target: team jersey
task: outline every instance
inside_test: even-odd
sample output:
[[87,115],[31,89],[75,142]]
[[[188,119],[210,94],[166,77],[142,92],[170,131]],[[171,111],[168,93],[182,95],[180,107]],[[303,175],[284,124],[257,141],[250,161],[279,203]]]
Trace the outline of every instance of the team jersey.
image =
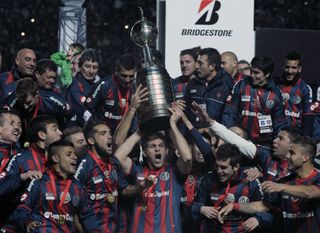
[[100,159],[100,157],[89,151],[83,158],[76,172],[75,176],[85,187],[89,197],[89,202],[93,209],[94,213],[97,217],[101,232],[114,233],[116,229],[119,215],[118,210],[118,194],[119,190],[125,188],[127,184],[124,179],[124,177],[116,160],[111,157],[105,160]]
[[[311,89],[308,86],[302,79],[297,76],[294,80],[290,81],[284,80],[283,78],[278,81],[277,84],[281,91],[284,103],[284,108],[287,121],[291,126],[295,126],[303,130],[306,136],[311,136],[312,131],[313,123],[312,119],[304,120],[307,116],[314,116],[310,108],[312,100],[312,95],[310,92]],[[311,132],[306,132],[308,128],[310,130],[311,127]]]
[[22,78],[20,74],[15,67],[11,71],[4,73],[0,75],[0,107],[2,107],[5,103],[6,98],[12,93],[16,90],[16,82],[20,79]]
[[27,192],[21,196],[21,202],[14,214],[16,222],[22,229],[26,229],[27,225],[33,221],[37,221],[41,223],[41,226],[35,228],[33,232],[50,233],[56,233],[75,232],[74,216],[77,213],[84,228],[89,232],[103,232],[98,230],[97,220],[88,201],[88,198],[84,188],[79,182],[73,178],[64,179],[53,169],[48,169],[41,180],[33,180],[27,189]]
[[192,123],[196,128],[201,127],[201,124],[196,116],[191,110],[192,109],[191,105],[194,100],[197,103],[207,111],[209,116],[219,122],[221,122],[223,110],[227,99],[232,89],[233,85],[233,78],[222,69],[220,69],[217,73],[215,77],[207,83],[203,80],[196,78],[190,80],[186,88],[186,93],[185,98],[187,106],[186,111],[189,118]]
[[[222,207],[230,203],[248,203],[254,201],[258,201],[263,199],[263,195],[261,186],[259,180],[255,180],[251,182],[236,178],[234,178],[228,183],[221,183],[216,173],[210,171],[202,180],[194,201],[192,208],[193,215],[196,220],[203,216],[200,215],[200,208],[203,206],[212,206],[216,208]],[[227,233],[237,233],[245,232],[242,226],[243,222],[251,217],[255,217],[258,221],[260,226],[262,226],[270,224],[272,220],[271,214],[267,213],[262,213],[254,215],[248,215],[233,211],[227,216],[225,216],[223,225],[220,224],[217,219],[210,220],[205,218],[205,223],[203,231],[207,233],[218,233],[222,232]]]
[[90,92],[86,101],[86,104],[91,111],[94,115],[93,117],[100,120],[104,121],[114,133],[116,128],[128,110],[131,102],[131,98],[134,92],[133,86],[131,86],[127,89],[120,88],[120,84],[118,81],[116,76],[109,76],[104,80],[94,89]]
[[275,86],[274,82],[271,78],[266,85],[262,87],[256,87],[252,85],[251,77],[246,77],[239,81],[234,87],[232,91],[232,95],[229,97],[223,113],[223,124],[228,128],[235,125],[239,125],[248,131],[249,134],[253,141],[261,140],[263,141],[267,140],[268,142],[272,141],[272,135],[276,135],[287,123],[284,112],[282,96],[280,90]]
[[[280,193],[275,193],[265,196],[267,197],[263,200],[265,204],[271,208],[280,208],[282,215],[284,223],[286,233],[318,233],[320,228],[320,204],[319,199],[309,200],[282,192]],[[311,170],[313,171],[305,178],[298,178],[295,173],[278,181],[281,183],[284,183],[290,185],[314,185],[320,188],[320,173],[315,170]]]
[[157,170],[153,170],[133,163],[130,173],[139,179],[143,179],[148,177],[154,180],[153,184],[149,187],[143,190],[135,200],[130,229],[130,233],[181,233],[180,208],[179,210],[181,196],[185,178],[178,170],[177,165],[171,166],[172,165],[165,166]]
[[283,160],[275,159],[272,155],[272,150],[266,147],[259,145],[257,145],[257,149],[254,161],[261,169],[264,177],[264,179],[271,181],[277,181],[281,178],[289,175],[290,174],[288,168],[288,162],[287,160]]
[[185,95],[186,87],[188,83],[189,79],[189,77],[182,75],[172,80],[173,90],[174,90],[175,98],[176,100],[183,99],[184,99]]

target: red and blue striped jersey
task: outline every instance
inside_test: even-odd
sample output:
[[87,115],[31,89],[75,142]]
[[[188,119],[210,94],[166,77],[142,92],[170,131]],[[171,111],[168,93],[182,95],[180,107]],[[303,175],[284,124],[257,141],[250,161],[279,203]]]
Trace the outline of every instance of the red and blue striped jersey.
[[186,87],[188,83],[189,79],[189,77],[185,76],[182,75],[174,79],[172,79],[172,83],[175,96],[175,100],[184,99],[185,95]]
[[[272,141],[272,134],[277,136],[277,134],[283,126],[287,125],[286,116],[285,118],[282,96],[280,90],[275,85],[274,81],[270,78],[269,83],[262,87],[254,87],[252,84],[251,77],[246,77],[239,81],[233,88],[231,96],[229,96],[223,114],[223,123],[227,128],[235,125],[239,125],[246,129],[253,140],[256,140],[260,138],[265,138],[269,137]],[[259,126],[259,117],[263,116],[270,116],[272,124],[270,131],[262,132],[263,128]]]
[[[280,208],[282,215],[285,227],[285,233],[318,233],[320,229],[320,203],[318,199],[309,200],[304,198],[297,197],[283,192],[279,193],[274,193],[266,196],[264,200],[263,200],[266,205],[272,208]],[[293,174],[280,180],[279,182],[291,185],[314,185],[320,188],[320,173],[315,170],[313,170],[307,177],[302,179],[297,177],[296,174]]]
[[134,92],[134,88],[132,84],[126,91],[121,88],[116,76],[109,76],[101,82],[97,87],[90,92],[87,99],[86,104],[90,110],[94,113],[94,118],[104,121],[113,132],[115,132],[115,130],[125,114],[127,113],[129,106],[131,102],[131,98]]
[[152,178],[154,181],[152,185],[141,192],[135,201],[131,222],[130,231],[132,233],[181,233],[180,208],[179,210],[181,196],[185,179],[185,177],[179,172],[177,167],[169,165],[156,170],[152,170],[146,167],[143,167],[139,165],[133,164],[131,170],[131,174],[137,177]]
[[298,78],[292,82],[279,82],[277,85],[281,90],[284,103],[285,114],[288,122],[291,126],[295,126],[302,129],[303,127],[302,123],[303,123],[302,119],[308,115],[313,115],[313,114],[310,108],[312,101],[312,93],[310,93],[310,89],[306,83],[300,78]]
[[[15,210],[14,215],[16,222],[22,229],[26,229],[28,224],[33,221],[37,221],[41,223],[41,226],[37,227],[34,232],[49,233],[56,233],[75,232],[74,215],[78,213],[81,223],[88,232],[103,232],[98,230],[98,222],[88,201],[88,197],[83,187],[78,181],[73,178],[69,179],[64,179],[56,173],[54,169],[48,169],[41,180],[33,180],[30,184],[26,192],[21,197],[21,202],[17,209]],[[53,176],[54,184],[52,181],[50,176]]]
[[[192,209],[193,215],[195,219],[200,219],[200,208],[203,206],[214,206],[215,208],[222,207],[230,203],[248,203],[254,201],[258,201],[263,199],[263,194],[260,182],[257,180],[250,182],[241,179],[241,177],[231,179],[228,184],[220,182],[217,174],[213,172],[209,172],[203,178],[193,204]],[[205,219],[204,232],[227,233],[238,233],[245,232],[242,225],[248,218],[255,217],[258,221],[260,226],[262,226],[270,224],[272,220],[272,215],[268,213],[262,213],[254,215],[243,214],[233,210],[224,220],[224,224],[220,224],[217,219],[208,219],[203,216]]]
[[264,179],[271,181],[278,181],[279,179],[289,175],[290,174],[288,168],[288,161],[286,160],[279,160],[275,159],[272,155],[272,151],[270,148],[259,145],[257,145],[257,149],[254,161],[261,169],[264,176]]
[[89,204],[93,207],[94,213],[98,219],[98,223],[101,231],[109,233],[114,233],[116,229],[119,215],[118,211],[118,194],[119,190],[125,188],[127,184],[124,179],[123,173],[121,172],[120,167],[116,160],[112,158],[108,158],[107,160],[103,160],[97,157],[98,164],[88,152],[83,158],[79,165],[77,170],[75,176],[85,187],[89,197]]
[[0,107],[2,107],[5,103],[6,98],[12,93],[16,90],[16,83],[21,77],[19,73],[16,69],[17,68],[13,68],[11,71],[4,73],[0,75]]

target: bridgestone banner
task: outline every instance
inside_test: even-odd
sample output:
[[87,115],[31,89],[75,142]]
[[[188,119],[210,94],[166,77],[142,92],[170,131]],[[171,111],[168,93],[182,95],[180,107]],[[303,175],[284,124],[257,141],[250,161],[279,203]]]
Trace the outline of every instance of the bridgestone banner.
[[238,59],[245,59],[250,61],[254,55],[255,47],[254,20],[254,0],[166,0],[166,6],[165,55],[166,67],[171,77],[176,77],[180,75],[179,54],[181,50],[199,46],[202,48],[209,47],[215,48],[221,53],[225,51],[233,51],[238,57]]

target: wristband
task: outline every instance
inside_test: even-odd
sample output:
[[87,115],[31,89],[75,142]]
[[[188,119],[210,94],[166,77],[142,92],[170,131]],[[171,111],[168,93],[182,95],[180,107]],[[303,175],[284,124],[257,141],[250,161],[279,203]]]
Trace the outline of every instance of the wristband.
[[234,203],[233,205],[233,209],[237,211],[241,210],[240,209],[240,204],[238,203]]

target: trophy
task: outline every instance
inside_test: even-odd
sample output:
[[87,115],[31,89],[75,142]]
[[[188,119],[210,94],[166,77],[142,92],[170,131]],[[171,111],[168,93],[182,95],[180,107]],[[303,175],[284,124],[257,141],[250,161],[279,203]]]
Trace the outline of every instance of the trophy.
[[168,73],[164,67],[154,64],[151,54],[150,46],[155,44],[156,38],[157,40],[158,31],[155,25],[144,17],[142,8],[140,8],[141,16],[142,19],[136,22],[131,29],[130,36],[134,43],[143,49],[143,54],[145,63],[145,67],[137,72],[136,81],[137,85],[141,84],[143,87],[147,87],[149,93],[149,97],[148,101],[144,102],[138,111],[138,118],[141,130],[150,130],[152,131],[165,130],[170,128],[169,122],[170,114],[168,108],[174,100],[174,96],[172,86],[171,79]]

